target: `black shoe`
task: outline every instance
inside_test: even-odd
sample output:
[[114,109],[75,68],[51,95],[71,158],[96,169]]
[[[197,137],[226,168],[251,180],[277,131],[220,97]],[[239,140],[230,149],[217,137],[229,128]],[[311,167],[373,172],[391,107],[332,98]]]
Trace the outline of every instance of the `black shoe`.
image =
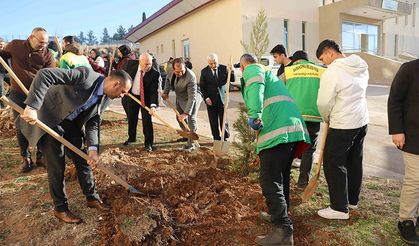
[[409,244],[414,245],[419,245],[419,238],[415,230],[415,226],[412,220],[407,220],[402,222],[399,221],[398,224],[398,229],[402,240]]
[[184,137],[177,139],[176,142],[184,142],[188,141],[188,139]]
[[30,157],[28,158],[23,158],[23,159],[20,166],[20,170],[23,174],[24,173],[28,172],[32,170],[34,166],[32,159]]
[[256,243],[259,245],[284,245],[290,246],[294,245],[293,238],[293,230],[279,226],[274,226],[272,232],[266,235],[256,237]]
[[125,141],[123,145],[127,146],[130,145],[135,144],[135,141],[131,141],[127,140],[128,141]]
[[156,148],[150,145],[146,146],[145,146],[144,150],[148,152],[152,152],[152,151],[156,150]]

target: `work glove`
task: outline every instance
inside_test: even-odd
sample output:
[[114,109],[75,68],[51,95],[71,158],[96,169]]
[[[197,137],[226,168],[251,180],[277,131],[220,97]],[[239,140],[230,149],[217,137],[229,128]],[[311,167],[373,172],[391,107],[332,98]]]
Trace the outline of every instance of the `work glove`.
[[248,121],[249,126],[254,130],[260,130],[263,126],[263,124],[261,120],[260,119],[256,119],[250,118]]

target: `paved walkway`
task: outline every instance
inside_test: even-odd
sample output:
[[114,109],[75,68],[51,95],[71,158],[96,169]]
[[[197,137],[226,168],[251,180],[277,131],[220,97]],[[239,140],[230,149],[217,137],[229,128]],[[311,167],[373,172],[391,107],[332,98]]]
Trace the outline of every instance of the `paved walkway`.
[[[404,168],[401,151],[397,150],[392,143],[391,138],[388,134],[387,113],[386,109],[389,87],[383,86],[375,86],[373,85],[368,87],[367,94],[368,105],[370,120],[367,137],[364,144],[364,170],[366,175],[395,179],[402,179],[404,174]],[[238,104],[243,101],[240,91],[235,91],[230,93],[231,101],[229,106],[228,117],[230,124],[231,136],[230,141],[234,140],[237,133],[232,127],[232,123],[238,118]],[[198,115],[198,134],[212,138],[208,117],[205,104],[201,103]],[[174,112],[167,106],[161,106],[157,112],[162,117],[172,125],[178,128]],[[109,110],[125,114],[124,113],[120,100],[114,100]],[[170,92],[170,101],[174,103],[174,93]],[[154,122],[161,123],[159,120],[152,118]]]

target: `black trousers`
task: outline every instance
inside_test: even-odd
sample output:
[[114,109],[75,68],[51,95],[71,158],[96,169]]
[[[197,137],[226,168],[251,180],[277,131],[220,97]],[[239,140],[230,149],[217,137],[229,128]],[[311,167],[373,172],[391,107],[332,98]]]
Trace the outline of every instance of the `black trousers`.
[[311,122],[307,121],[305,122],[310,138],[311,144],[309,148],[304,152],[301,159],[300,172],[298,180],[299,185],[304,185],[308,184],[310,172],[311,172],[313,159],[313,153],[315,152],[316,148],[315,149],[315,144],[317,140],[317,133],[319,132],[320,128],[320,122]]
[[[29,142],[19,129],[16,129],[16,134],[21,156],[25,158],[31,158],[31,153],[29,150]],[[26,96],[20,92],[19,92],[15,90],[11,90],[10,92],[9,99],[24,109],[26,106],[24,103],[25,99],[26,101]],[[42,159],[43,155],[41,149],[40,143],[38,142],[37,146],[36,159]],[[19,116],[19,113],[13,110],[13,114],[15,119]]]
[[323,162],[325,175],[329,190],[330,203],[330,207],[335,210],[343,212],[348,212],[348,203],[354,205],[358,204],[362,181],[363,169],[362,165],[363,157],[363,144],[367,131],[367,125],[364,126],[356,129],[337,129],[329,128],[324,153],[324,158]]
[[[138,115],[141,108],[142,123],[144,138],[144,143],[145,147],[149,146],[153,146],[154,142],[154,136],[152,120],[151,116],[146,109],[142,108],[139,104],[129,97],[127,96],[122,98],[122,104],[127,116],[128,120],[128,141],[132,142],[136,142],[137,131],[138,119]],[[140,100],[140,96],[133,95],[138,99]]]
[[[224,106],[221,102],[221,100],[217,100],[214,105],[207,105],[207,110],[210,124],[211,130],[213,137],[214,140],[221,140],[221,136],[220,134],[222,127],[224,110]],[[227,120],[226,119],[226,124],[224,138],[229,138],[230,134],[229,133],[229,125]]]
[[284,144],[279,144],[272,148],[263,150],[259,153],[260,161],[260,183],[264,197],[265,197],[268,210],[274,225],[281,226],[293,229],[292,222],[288,216],[290,180],[290,171],[293,158],[295,143],[286,143]]
[[[59,142],[48,134],[45,134],[41,140],[41,146],[45,157],[48,176],[49,190],[56,210],[61,212],[68,210],[68,203],[65,188],[65,183],[64,174],[66,165],[65,164],[65,154],[67,154],[72,160],[76,168],[78,178],[80,186],[87,200],[99,199],[99,196],[96,190],[92,169],[83,158],[66,148]],[[66,139],[76,147],[82,149],[83,136],[81,132],[77,127],[73,121],[65,120],[54,128],[54,129],[58,134]]]

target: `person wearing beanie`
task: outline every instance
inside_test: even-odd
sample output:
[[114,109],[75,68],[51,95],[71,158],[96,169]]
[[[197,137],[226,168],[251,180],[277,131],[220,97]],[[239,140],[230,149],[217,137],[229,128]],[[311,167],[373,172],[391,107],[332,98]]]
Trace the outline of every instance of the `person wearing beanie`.
[[310,172],[312,168],[313,156],[317,139],[317,134],[320,129],[320,123],[322,119],[317,107],[317,100],[320,83],[320,78],[325,69],[316,65],[308,60],[308,56],[306,52],[302,50],[297,50],[292,56],[292,65],[285,67],[285,72],[281,77],[293,99],[294,99],[301,113],[306,124],[311,143],[310,147],[304,152],[301,158],[300,172],[297,184],[298,188],[304,188],[308,185]]
[[118,62],[114,61],[112,65],[113,68],[116,69],[121,69],[125,70],[126,69],[126,65],[128,60],[134,60],[136,59],[135,54],[133,54],[130,47],[126,45],[122,45],[118,47],[117,51],[117,55],[119,59],[119,61]]

